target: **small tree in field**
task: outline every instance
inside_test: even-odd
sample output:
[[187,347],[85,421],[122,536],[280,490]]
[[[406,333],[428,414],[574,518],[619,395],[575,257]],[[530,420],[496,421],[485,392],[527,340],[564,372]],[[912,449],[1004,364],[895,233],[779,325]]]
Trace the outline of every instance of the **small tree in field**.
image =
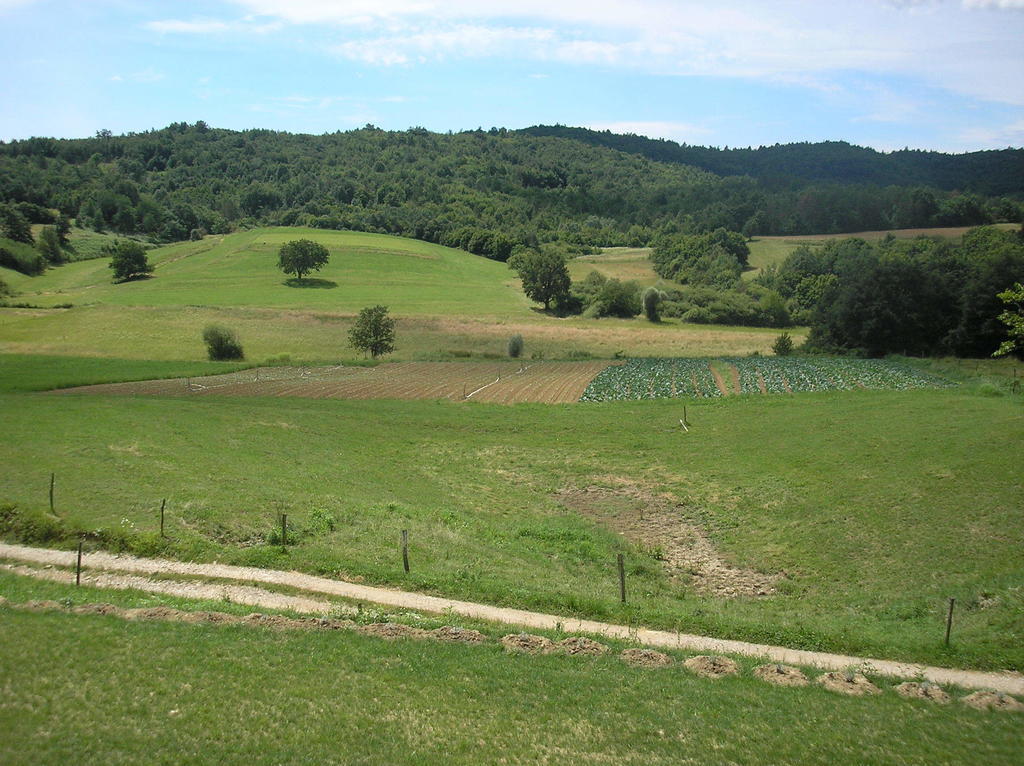
[[380,305],[368,307],[361,310],[349,333],[349,341],[353,347],[366,353],[370,353],[373,358],[392,352],[394,348],[395,335],[394,330],[395,320],[389,317],[387,307]]
[[119,282],[128,281],[145,275],[153,271],[153,266],[148,263],[145,248],[136,241],[126,240],[118,240],[112,245],[105,247],[104,251],[111,256],[110,268],[114,271],[114,281]]
[[209,359],[215,361],[243,359],[244,355],[241,344],[233,330],[220,325],[209,325],[204,328],[202,336],[207,348]]
[[510,358],[519,358],[523,352],[524,342],[523,338],[521,334],[515,334],[509,338],[508,345],[508,354]]
[[788,332],[785,332],[778,336],[772,346],[772,350],[776,356],[787,356],[793,353],[794,347],[793,341]]
[[647,288],[642,295],[642,302],[644,313],[647,319],[652,322],[660,322],[660,317],[658,309],[658,305],[662,299],[663,295],[658,289],[652,286]]
[[294,274],[300,282],[306,274],[312,271],[317,271],[329,262],[330,253],[324,245],[305,239],[286,242],[279,250],[279,268],[286,274]]

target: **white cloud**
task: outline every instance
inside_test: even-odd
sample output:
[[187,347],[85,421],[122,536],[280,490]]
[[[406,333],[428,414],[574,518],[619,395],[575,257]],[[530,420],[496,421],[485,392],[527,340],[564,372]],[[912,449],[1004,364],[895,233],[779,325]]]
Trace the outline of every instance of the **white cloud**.
[[1009,147],[1017,147],[1024,146],[1024,119],[1004,126],[993,128],[974,128],[963,131],[958,137],[965,147],[997,149]]
[[144,24],[144,28],[163,34],[191,34],[200,35],[221,34],[239,31],[251,34],[265,34],[279,30],[284,25],[280,21],[258,24],[254,19],[250,18],[230,22],[216,19],[200,18],[201,19],[185,20],[170,19],[151,21]]
[[635,134],[657,139],[661,138],[683,143],[691,143],[713,134],[712,130],[701,126],[688,123],[665,121],[617,121],[599,122],[589,122],[586,126],[594,130],[602,131],[606,130],[620,134]]
[[633,69],[667,75],[739,77],[812,84],[822,90],[833,87],[839,73],[857,72],[911,78],[942,89],[994,101],[1024,105],[1024,57],[1019,54],[1024,33],[1024,15],[980,13],[979,9],[1013,9],[1024,7],[1024,0],[878,0],[862,3],[803,2],[799,0],[738,0],[714,4],[692,0],[488,0],[230,0],[254,19],[317,26],[341,38],[329,47],[340,56],[374,66],[392,66],[459,58],[512,57],[522,60],[553,61]]
[[963,4],[965,8],[993,9],[1002,10],[1020,10],[1024,9],[1024,0],[963,0]]

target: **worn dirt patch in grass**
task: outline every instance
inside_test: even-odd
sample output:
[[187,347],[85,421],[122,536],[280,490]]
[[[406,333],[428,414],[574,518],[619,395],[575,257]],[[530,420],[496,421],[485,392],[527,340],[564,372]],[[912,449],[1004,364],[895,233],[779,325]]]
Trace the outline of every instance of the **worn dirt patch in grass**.
[[781,574],[767,574],[750,569],[732,566],[724,560],[705,531],[685,518],[681,505],[670,495],[625,478],[605,477],[613,486],[591,486],[563,489],[555,494],[556,499],[566,507],[605,524],[634,543],[650,551],[662,561],[669,576],[691,580],[698,591],[720,597],[763,597],[773,594]]

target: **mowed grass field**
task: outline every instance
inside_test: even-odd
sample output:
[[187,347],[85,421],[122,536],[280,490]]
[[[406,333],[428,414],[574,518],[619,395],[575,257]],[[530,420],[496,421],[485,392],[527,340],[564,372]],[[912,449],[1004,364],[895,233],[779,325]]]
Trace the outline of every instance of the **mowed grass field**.
[[[767,397],[731,397],[689,405],[690,432],[680,429],[681,403],[668,401],[564,405],[492,405],[480,403],[76,396],[8,393],[1,398],[6,434],[0,465],[1,501],[15,504],[24,519],[46,517],[50,471],[57,475],[56,504],[68,546],[77,530],[101,531],[111,545],[178,557],[301,569],[487,602],[814,649],[990,669],[1024,669],[1024,494],[1018,453],[1024,434],[1024,412],[1018,397],[987,397],[957,390],[907,392],[854,392]],[[666,569],[663,537],[653,543],[618,531],[642,528],[644,523],[683,539],[700,529],[726,565],[777,577],[773,596],[728,598],[701,590],[689,573]],[[620,551],[627,556],[630,602],[619,606],[614,559]],[[278,513],[288,513],[295,543],[284,552],[274,544]],[[946,599],[959,601],[952,646],[942,646]],[[401,529],[410,530],[412,573],[403,574],[397,543]],[[169,542],[156,539],[159,503],[167,497]]]
[[580,256],[572,259],[568,262],[570,275],[573,281],[583,281],[591,271],[596,271],[609,278],[614,278],[624,281],[635,281],[644,287],[651,286],[665,286],[669,285],[654,270],[649,258],[650,248],[604,248],[599,255]]
[[[826,235],[756,236],[748,243],[750,248],[749,265],[751,269],[744,273],[744,278],[751,279],[757,276],[763,269],[772,264],[781,264],[792,251],[800,246],[820,247],[828,240],[854,237],[873,242],[879,241],[890,234],[899,239],[912,239],[920,236],[944,238],[959,241],[967,231],[975,227],[939,227],[935,228],[904,229],[869,231],[846,234]],[[1020,224],[994,224],[997,228],[1012,230],[1018,229]]]
[[[11,764],[57,763],[79,760],[107,763],[366,763],[463,764],[498,763],[747,764],[913,764],[960,763],[1015,764],[1020,756],[1019,715],[979,712],[956,702],[948,706],[902,700],[882,681],[883,694],[869,698],[844,698],[818,687],[778,688],[752,677],[747,661],[740,676],[714,681],[699,678],[680,668],[630,669],[615,656],[585,657],[507,655],[494,641],[479,647],[410,640],[388,641],[350,631],[324,632],[158,622],[130,622],[107,616],[79,616],[59,611],[39,613],[0,607],[0,674],[6,690],[0,712],[0,761]],[[44,598],[75,604],[108,602],[127,607],[163,605],[244,613],[250,610],[230,604],[193,603],[142,594],[60,586],[0,573],[0,592],[15,603]]]
[[[527,358],[611,358],[615,353],[659,356],[767,353],[777,333],[771,329],[689,325],[668,321],[656,325],[640,319],[558,319],[544,314],[522,294],[518,279],[506,265],[460,251],[413,240],[381,235],[289,228],[255,230],[150,250],[150,261],[156,265],[153,278],[117,285],[111,284],[107,258],[71,263],[31,278],[4,269],[2,276],[19,294],[13,301],[39,307],[0,309],[0,352],[198,362],[206,356],[199,335],[208,323],[222,323],[237,331],[249,360],[262,361],[284,354],[299,362],[334,362],[361,358],[347,343],[348,328],[361,307],[383,303],[398,321],[395,360],[504,356],[510,335],[524,335]],[[303,236],[324,243],[332,253],[330,264],[298,286],[277,269],[277,252],[283,242]]]
[[[505,264],[416,240],[382,235],[294,228],[269,228],[221,236],[210,236],[198,242],[184,242],[151,250],[148,257],[155,268],[151,278],[113,285],[107,259],[96,259],[53,268],[40,277],[8,280],[24,300],[43,306],[65,303],[128,306],[200,306],[308,309],[353,313],[365,306],[383,302],[401,316],[454,313],[490,316],[526,309],[528,301],[518,289],[518,281]],[[298,282],[277,270],[278,251],[285,242],[303,237],[323,243],[332,252],[329,264]]]

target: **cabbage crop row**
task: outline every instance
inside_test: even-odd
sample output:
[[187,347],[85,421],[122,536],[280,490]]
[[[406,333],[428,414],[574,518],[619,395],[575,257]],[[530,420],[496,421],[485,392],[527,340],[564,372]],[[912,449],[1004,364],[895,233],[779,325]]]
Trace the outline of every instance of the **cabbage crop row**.
[[714,360],[704,359],[632,359],[620,366],[608,367],[596,376],[582,395],[581,401],[604,401],[673,398],[713,397],[722,395],[711,372],[711,363],[715,360],[720,368],[731,366],[738,372],[737,376],[725,376],[730,388],[738,378],[740,394],[785,393],[864,389],[894,390],[945,387],[951,383],[902,364],[885,360],[817,357],[743,357]]

